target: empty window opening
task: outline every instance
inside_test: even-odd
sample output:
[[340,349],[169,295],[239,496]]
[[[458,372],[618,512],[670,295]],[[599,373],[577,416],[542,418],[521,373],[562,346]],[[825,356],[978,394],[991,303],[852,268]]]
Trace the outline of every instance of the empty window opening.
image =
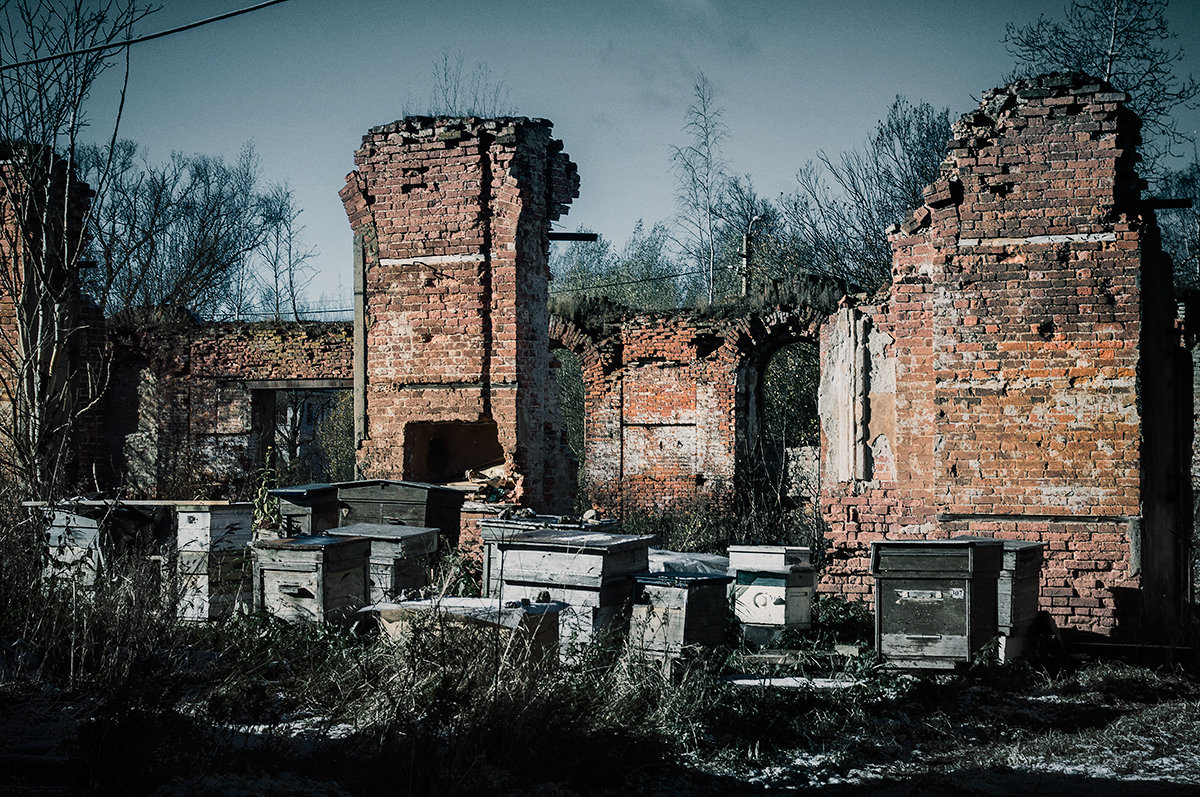
[[504,452],[498,440],[498,430],[495,421],[475,422],[420,422],[406,424],[404,446],[405,478],[417,481],[440,483],[463,481],[468,470],[481,470],[504,462]]

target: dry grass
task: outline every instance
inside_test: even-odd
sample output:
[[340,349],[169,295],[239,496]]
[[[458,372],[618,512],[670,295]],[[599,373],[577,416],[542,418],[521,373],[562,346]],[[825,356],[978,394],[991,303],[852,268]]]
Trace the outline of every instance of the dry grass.
[[1200,784],[1200,679],[1189,669],[1065,662],[985,668],[948,676],[909,679],[879,668],[871,656],[845,658],[833,652],[834,643],[866,642],[870,618],[857,606],[822,600],[815,629],[784,640],[801,654],[766,674],[838,677],[858,683],[848,690],[737,688],[722,677],[742,666],[725,651],[694,661],[671,679],[614,640],[600,640],[569,668],[503,651],[492,632],[445,622],[433,615],[405,645],[357,628],[288,624],[265,617],[241,616],[213,625],[178,625],[169,587],[162,595],[143,559],[127,559],[91,593],[42,579],[39,531],[27,523],[0,524],[0,748],[6,749],[4,728],[29,727],[31,711],[65,736],[46,763],[0,779],[0,789],[55,784],[80,792],[210,793],[285,788],[297,794],[391,792],[418,794],[541,793],[730,793],[753,783],[783,788],[835,783],[921,782],[933,773],[945,780],[980,772],[1038,772],[1105,783],[1136,777]]

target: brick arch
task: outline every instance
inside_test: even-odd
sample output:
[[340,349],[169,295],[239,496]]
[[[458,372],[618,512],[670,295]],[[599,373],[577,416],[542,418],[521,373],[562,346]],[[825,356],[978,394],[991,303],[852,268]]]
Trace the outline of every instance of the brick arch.
[[688,310],[648,313],[621,312],[613,307],[572,318],[552,316],[550,326],[551,347],[571,350],[580,357],[585,389],[585,486],[589,500],[604,511],[622,516],[630,512],[653,512],[728,502],[749,471],[757,420],[753,415],[759,373],[776,350],[796,340],[817,341],[820,326],[841,296],[839,285],[813,279],[805,284],[810,303],[717,314]]

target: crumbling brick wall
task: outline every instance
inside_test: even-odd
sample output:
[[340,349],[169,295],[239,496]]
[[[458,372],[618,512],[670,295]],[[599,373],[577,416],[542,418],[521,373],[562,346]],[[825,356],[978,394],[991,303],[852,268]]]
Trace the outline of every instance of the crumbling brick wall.
[[266,444],[262,432],[273,423],[262,415],[274,406],[270,398],[276,390],[307,385],[348,386],[351,379],[351,331],[349,323],[325,322],[196,323],[185,313],[163,309],[122,314],[111,321],[109,333],[116,346],[108,398],[107,473],[126,494],[139,497],[223,497],[248,498],[253,470],[261,465]]
[[980,533],[1048,543],[1041,604],[1071,631],[1136,634],[1177,607],[1188,511],[1186,418],[1190,416],[1190,372],[1175,332],[1169,266],[1159,250],[1154,215],[1140,200],[1141,183],[1135,173],[1139,120],[1125,108],[1126,95],[1083,76],[1051,75],[985,93],[979,109],[958,121],[940,180],[926,190],[926,202],[893,236],[893,280],[888,294],[868,304],[842,307],[822,332],[823,508],[834,558],[821,583],[824,589],[866,599],[871,589],[867,560],[870,540]]
[[568,511],[573,497],[573,462],[559,427],[557,389],[551,368],[547,308],[549,226],[578,194],[577,173],[545,120],[514,118],[490,120],[412,117],[369,131],[341,194],[360,247],[361,361],[356,386],[366,427],[359,451],[360,465],[369,476],[434,481],[461,481],[464,470],[504,462],[518,479],[518,500],[542,512]]
[[554,317],[550,338],[578,355],[583,374],[585,429],[585,493],[590,503],[606,513],[622,517],[631,512],[651,513],[729,506],[738,489],[751,487],[752,474],[761,471],[761,453],[756,446],[758,431],[757,403],[761,376],[773,354],[782,346],[801,340],[814,340],[838,290],[821,280],[813,280],[797,307],[736,308],[714,313],[687,311],[646,314],[610,307],[594,312],[585,307],[574,318]]

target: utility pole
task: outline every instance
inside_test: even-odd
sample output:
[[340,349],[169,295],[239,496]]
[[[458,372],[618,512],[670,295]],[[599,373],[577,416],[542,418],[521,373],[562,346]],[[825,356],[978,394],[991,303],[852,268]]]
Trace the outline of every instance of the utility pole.
[[751,220],[746,231],[742,236],[741,259],[741,295],[744,299],[748,296],[750,280],[750,245],[753,227],[756,222],[762,218],[761,215],[756,215]]

